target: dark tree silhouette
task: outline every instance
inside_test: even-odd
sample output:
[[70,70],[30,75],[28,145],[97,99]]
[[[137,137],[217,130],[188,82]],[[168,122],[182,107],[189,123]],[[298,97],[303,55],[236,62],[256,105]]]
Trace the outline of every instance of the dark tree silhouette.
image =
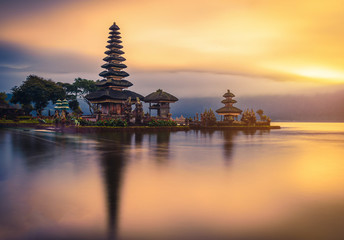
[[[95,81],[86,79],[78,78],[76,78],[72,84],[68,83],[64,83],[58,82],[57,84],[65,89],[67,99],[70,100],[70,104],[73,100],[78,100],[76,99],[81,98],[88,104],[90,112],[92,113],[94,112],[94,108],[90,102],[84,97],[91,92],[98,90],[98,88]],[[79,105],[74,108],[78,109]],[[76,103],[75,102],[71,104],[75,105]]]
[[11,99],[11,103],[19,103],[25,106],[29,106],[33,102],[34,108],[39,116],[43,110],[47,106],[49,101],[51,101],[54,103],[59,99],[65,98],[66,94],[64,89],[51,80],[48,80],[38,76],[34,75],[29,75],[26,79],[21,86],[12,88],[13,95]]

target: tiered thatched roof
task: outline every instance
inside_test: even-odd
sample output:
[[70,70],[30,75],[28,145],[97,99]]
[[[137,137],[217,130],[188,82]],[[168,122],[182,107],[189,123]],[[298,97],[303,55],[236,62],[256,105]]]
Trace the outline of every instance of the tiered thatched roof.
[[121,100],[125,101],[126,100],[130,97],[134,100],[135,100],[137,96],[140,100],[143,100],[144,98],[143,96],[137,93],[127,90],[117,91],[119,90],[114,90],[107,88],[109,89],[104,89],[94,92],[91,93],[87,95],[87,99],[92,101],[93,100],[111,99],[116,100]]
[[225,106],[221,108],[216,110],[217,113],[221,115],[236,115],[241,114],[242,110],[233,106],[233,104],[237,102],[236,100],[232,99],[232,98],[236,96],[228,90],[227,91],[227,92],[222,96],[226,98],[220,102],[226,105]]

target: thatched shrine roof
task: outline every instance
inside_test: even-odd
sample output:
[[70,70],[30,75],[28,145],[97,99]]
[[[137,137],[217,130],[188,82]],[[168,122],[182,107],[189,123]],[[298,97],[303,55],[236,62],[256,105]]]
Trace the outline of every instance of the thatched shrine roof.
[[120,32],[116,31],[110,31],[109,34],[114,35],[120,35]]
[[107,62],[113,61],[117,61],[122,62],[126,60],[124,57],[120,56],[108,56],[102,59]]
[[107,38],[112,39],[121,39],[121,36],[117,35],[111,35]]
[[143,101],[148,102],[174,102],[178,101],[178,98],[160,89],[157,90],[157,91],[150,94],[145,97]]
[[109,29],[112,30],[120,30],[120,29],[115,22],[114,22],[112,26],[111,25]]
[[96,83],[96,85],[101,87],[110,86],[127,87],[129,87],[133,85],[130,81],[125,80],[121,79],[123,80],[114,80],[110,81],[106,80],[102,80]]
[[113,43],[106,46],[106,48],[110,49],[115,48],[119,49],[123,48],[123,46],[118,44]]
[[223,100],[220,102],[224,104],[229,103],[234,103],[232,104],[237,103],[237,101],[233,99],[231,100],[223,99],[225,100]]
[[223,113],[228,113],[228,114],[232,113],[236,113],[241,114],[242,110],[238,108],[232,106],[230,107],[231,106],[227,107],[226,106],[221,108],[215,111],[220,114]]
[[118,39],[111,39],[106,42],[110,43],[122,43],[122,41]]
[[112,68],[110,67],[118,68],[122,68],[120,69],[126,68],[128,67],[124,64],[118,63],[107,63],[105,64],[104,64],[100,67],[107,69]]
[[107,99],[120,100],[127,100],[130,96],[132,99],[136,99],[137,96],[140,100],[143,100],[144,98],[143,96],[137,93],[127,90],[120,91],[116,90],[108,89],[104,89],[94,92],[93,92],[87,95],[86,98],[87,99],[91,101],[94,100],[103,100]]
[[112,49],[107,51],[104,53],[108,55],[113,54],[124,54],[124,52],[120,50],[114,49]]
[[104,77],[118,76],[123,77],[127,77],[130,75],[127,72],[123,71],[115,71],[107,70],[109,71],[104,71],[99,74],[99,76]]
[[227,90],[227,92],[222,96],[225,97],[235,97],[235,95],[234,94],[229,91],[231,90]]

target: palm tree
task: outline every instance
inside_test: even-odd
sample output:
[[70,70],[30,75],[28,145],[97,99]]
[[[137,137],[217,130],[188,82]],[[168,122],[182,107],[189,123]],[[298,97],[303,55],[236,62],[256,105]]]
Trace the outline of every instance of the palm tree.
[[261,121],[263,121],[262,117],[264,113],[265,112],[261,109],[259,109],[255,112],[259,115]]

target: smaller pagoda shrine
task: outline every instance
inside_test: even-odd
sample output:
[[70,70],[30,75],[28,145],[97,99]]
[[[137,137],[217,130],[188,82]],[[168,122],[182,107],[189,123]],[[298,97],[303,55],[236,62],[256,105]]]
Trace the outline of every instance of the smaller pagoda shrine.
[[174,102],[178,101],[178,98],[160,89],[157,90],[157,91],[150,94],[145,97],[143,101],[149,103],[149,113],[151,116],[151,110],[157,110],[157,117],[164,118],[169,118],[170,116],[170,103],[174,103]]
[[56,102],[56,104],[54,108],[59,111],[59,110],[63,110],[67,111],[69,109],[69,105],[67,100],[65,98],[62,102],[59,98]]
[[221,108],[216,110],[216,111],[219,115],[224,116],[224,121],[228,121],[230,122],[234,120],[234,117],[236,117],[242,113],[242,110],[233,106],[233,104],[237,103],[237,101],[231,98],[235,97],[235,95],[228,90],[227,91],[223,96],[225,99],[221,101],[225,106]]

